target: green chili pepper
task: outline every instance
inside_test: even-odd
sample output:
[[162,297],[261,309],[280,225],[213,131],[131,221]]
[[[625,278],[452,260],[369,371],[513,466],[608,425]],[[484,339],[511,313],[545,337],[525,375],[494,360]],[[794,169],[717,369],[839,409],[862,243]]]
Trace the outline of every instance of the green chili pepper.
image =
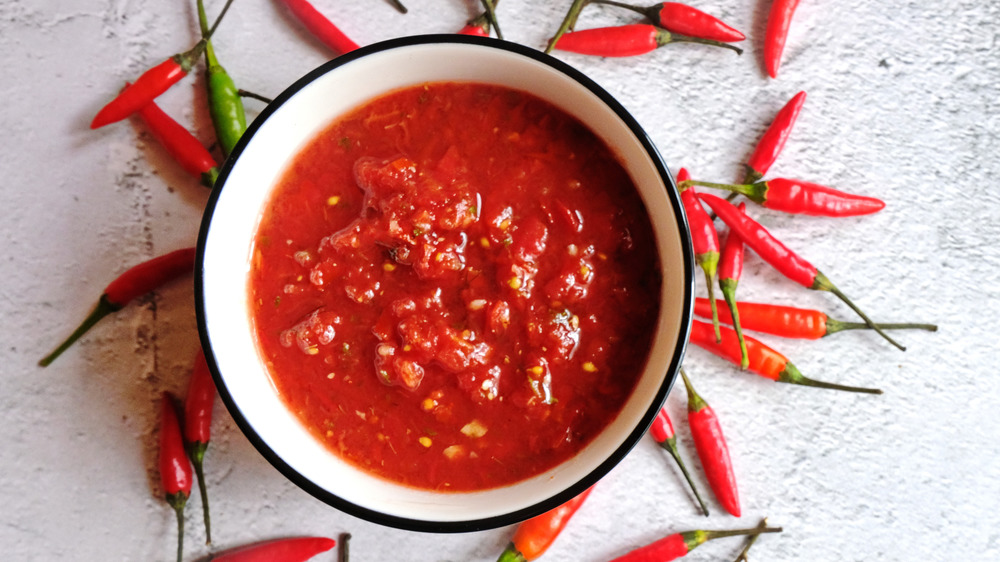
[[[247,127],[244,107],[236,85],[224,68],[218,62],[211,41],[206,45],[205,54],[207,67],[206,72],[206,81],[208,93],[210,114],[212,119],[216,135],[224,155],[228,156]],[[205,12],[203,0],[197,0],[199,19],[203,34],[207,29],[207,18]]]

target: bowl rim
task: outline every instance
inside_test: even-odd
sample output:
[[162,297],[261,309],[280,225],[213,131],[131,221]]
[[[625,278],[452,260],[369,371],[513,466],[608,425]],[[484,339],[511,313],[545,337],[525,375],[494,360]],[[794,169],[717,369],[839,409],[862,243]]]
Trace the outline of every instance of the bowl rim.
[[[454,34],[426,34],[396,38],[367,45],[323,63],[295,81],[271,101],[248,127],[221,167],[215,186],[206,204],[198,235],[194,276],[195,311],[200,343],[221,400],[240,430],[260,454],[287,479],[317,499],[347,514],[381,525],[410,531],[444,533],[471,532],[515,524],[559,506],[594,485],[622,460],[641,439],[662,407],[677,378],[681,362],[685,354],[693,316],[695,259],[690,236],[690,230],[675,181],[654,143],[632,115],[611,94],[581,71],[546,53],[520,44],[492,38]],[[375,53],[412,46],[443,43],[469,44],[508,51],[544,64],[582,85],[601,100],[627,127],[652,161],[659,176],[663,179],[679,232],[683,267],[683,300],[678,337],[664,380],[660,385],[650,407],[627,437],[603,461],[580,480],[561,491],[519,510],[482,518],[440,521],[407,517],[385,513],[354,503],[313,482],[282,459],[254,429],[226,388],[208,335],[204,283],[204,260],[209,231],[219,198],[234,164],[260,127],[287,101],[318,78],[348,63]]]

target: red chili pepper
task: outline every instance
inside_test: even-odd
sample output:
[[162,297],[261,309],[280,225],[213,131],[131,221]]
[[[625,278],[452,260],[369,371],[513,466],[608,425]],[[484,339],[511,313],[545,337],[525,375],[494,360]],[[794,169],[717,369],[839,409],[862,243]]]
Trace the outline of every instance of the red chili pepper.
[[136,265],[119,276],[106,287],[97,304],[81,325],[61,344],[51,353],[38,362],[40,366],[47,366],[68,348],[102,318],[121,309],[132,300],[153,290],[167,282],[186,273],[193,271],[195,256],[195,248],[188,248],[169,253]]
[[625,57],[645,54],[669,43],[686,42],[708,44],[731,49],[741,55],[742,49],[726,43],[676,34],[650,24],[632,24],[619,26],[596,28],[565,33],[555,41],[555,49],[589,55],[609,57]]
[[611,562],[665,562],[685,556],[692,550],[710,540],[727,537],[764,533],[774,533],[783,532],[781,527],[757,527],[752,529],[745,529],[718,531],[711,531],[699,530],[673,534],[616,558]]
[[611,5],[629,10],[644,15],[657,25],[671,32],[689,36],[724,42],[738,42],[746,39],[744,34],[728,25],[719,19],[691,6],[676,2],[664,2],[645,7],[608,0],[591,0],[591,3]]
[[497,562],[521,562],[534,560],[541,556],[552,544],[575,513],[583,503],[594,487],[591,487],[567,502],[547,512],[520,523],[517,528],[511,542],[500,556]]
[[257,543],[229,550],[212,557],[210,562],[303,562],[319,554],[331,550],[336,544],[336,540],[324,537],[296,537],[271,540]]
[[782,212],[815,216],[840,217],[865,215],[877,212],[885,207],[885,203],[876,198],[848,193],[818,184],[785,178],[776,178],[751,184],[725,184],[695,180],[691,180],[686,184],[722,189],[743,195],[766,208]]
[[319,40],[338,54],[344,54],[360,47],[352,40],[346,35],[334,24],[314,7],[308,0],[281,0],[298,20]]
[[761,138],[746,164],[747,172],[743,183],[748,184],[755,183],[765,175],[782,150],[789,136],[806,98],[806,91],[800,91],[787,102],[777,114]]
[[723,199],[706,193],[700,193],[699,198],[711,207],[718,217],[739,235],[747,246],[754,250],[762,259],[788,278],[801,284],[809,289],[829,291],[838,297],[861,317],[867,325],[888,341],[900,349],[906,350],[887,334],[830,281],[826,276],[810,263],[790,250],[761,225]]
[[766,71],[771,78],[776,78],[782,55],[786,42],[791,21],[800,0],[774,0],[770,9],[765,36],[764,57]]
[[186,129],[167,114],[156,104],[156,103],[151,101],[138,110],[138,114],[156,139],[181,166],[186,172],[199,179],[205,187],[212,188],[219,173],[216,161],[205,147]]
[[697,488],[691,478],[679,453],[675,432],[668,414],[665,408],[660,410],[653,422],[649,430],[650,435],[661,447],[669,452],[678,466],[696,498],[705,516],[709,516],[709,511],[701,497]]
[[193,477],[191,464],[186,454],[173,398],[168,393],[164,392],[161,399],[161,420],[159,440],[159,470],[166,501],[175,510],[178,527],[178,538],[177,561],[181,561],[183,557],[184,519],[184,508],[192,487]]
[[[734,327],[740,344],[742,356],[740,364],[741,368],[746,369],[748,365],[748,358],[743,336],[738,305],[736,301],[735,294],[743,268],[745,247],[742,239],[730,229],[722,245],[719,268],[719,285],[730,313],[730,322]],[[719,320],[719,315],[717,303],[715,303],[716,312],[715,321]],[[745,204],[741,203],[739,207],[740,212],[745,213]]]
[[207,545],[211,543],[211,531],[208,496],[203,467],[204,456],[210,440],[212,416],[216,393],[214,382],[203,353],[200,349],[196,356],[184,405],[184,437],[188,454],[193,464],[198,481],[200,495],[202,503]]
[[[720,243],[713,221],[708,215],[699,201],[692,187],[681,191],[682,204],[689,223],[693,247],[697,263],[701,266],[704,272],[710,302],[715,302],[714,295],[715,278],[720,257]],[[677,178],[680,183],[690,182],[688,170],[681,168],[678,173]],[[713,324],[718,327],[718,318],[717,313],[713,316]]]
[[[787,338],[808,339],[814,340],[838,332],[847,330],[870,329],[867,324],[859,322],[844,322],[831,318],[823,311],[770,304],[739,301],[740,319],[742,327],[748,330],[756,331]],[[882,329],[913,329],[936,331],[937,325],[922,323],[878,323]],[[711,318],[711,305],[707,299],[698,297],[695,302],[694,313],[700,317]],[[732,325],[732,317],[723,310],[719,311],[719,320]],[[717,301],[717,306],[721,306],[722,301]]]
[[[841,385],[807,378],[785,356],[749,335],[744,334],[749,360],[748,370],[776,382],[851,392],[874,394],[882,394],[882,390]],[[723,325],[721,343],[714,340],[711,325],[694,319],[692,326],[690,342],[724,359],[737,364],[742,360],[739,343],[733,330]]]
[[94,129],[125,119],[153,100],[186,75],[197,62],[205,48],[208,40],[214,32],[233,0],[228,0],[222,11],[207,34],[190,50],[175,55],[145,72],[131,84],[121,91],[118,96],[102,108],[94,118],[90,126]]
[[688,396],[688,419],[696,450],[710,486],[717,499],[726,511],[737,518],[741,515],[741,511],[737,484],[726,441],[718,418],[711,406],[696,393],[685,372],[682,368],[681,373]]

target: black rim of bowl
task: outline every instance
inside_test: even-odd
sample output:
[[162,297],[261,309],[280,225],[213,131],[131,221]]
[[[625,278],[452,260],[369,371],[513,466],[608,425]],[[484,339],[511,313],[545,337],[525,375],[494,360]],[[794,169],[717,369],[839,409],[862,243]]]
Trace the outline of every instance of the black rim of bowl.
[[[215,187],[207,203],[198,236],[196,264],[194,273],[196,316],[201,345],[221,398],[239,428],[261,455],[283,475],[312,496],[346,513],[374,523],[411,531],[447,533],[480,531],[515,524],[559,506],[595,484],[625,457],[643,436],[662,406],[674,383],[686,349],[692,314],[694,283],[694,257],[688,226],[676,185],[656,147],[640,125],[614,97],[586,75],[568,64],[537,50],[514,43],[495,39],[454,34],[440,34],[403,37],[368,45],[324,63],[295,82],[267,105],[242,136],[221,169]],[[227,390],[215,359],[207,329],[204,302],[204,252],[216,204],[233,165],[261,125],[287,100],[319,77],[345,64],[370,54],[402,47],[436,43],[461,43],[509,51],[545,64],[583,85],[605,103],[631,131],[653,161],[660,176],[668,187],[666,194],[671,202],[681,238],[684,272],[684,300],[679,337],[665,377],[649,409],[624,442],[598,466],[573,485],[535,504],[513,512],[473,520],[438,521],[410,518],[382,513],[348,501],[309,480],[290,466],[257,434]]]

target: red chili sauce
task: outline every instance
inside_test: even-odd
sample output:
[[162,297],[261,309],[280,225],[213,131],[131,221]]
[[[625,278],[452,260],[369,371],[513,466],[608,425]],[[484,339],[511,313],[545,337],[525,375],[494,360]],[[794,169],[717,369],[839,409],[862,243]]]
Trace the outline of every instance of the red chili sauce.
[[522,92],[483,84],[434,83],[395,92],[359,107],[311,141],[291,163],[264,211],[254,245],[249,284],[259,348],[280,396],[315,436],[342,458],[380,477],[419,488],[462,491],[492,488],[534,476],[573,456],[617,416],[644,368],[658,316],[661,275],[651,225],[633,183],[610,149],[584,125],[541,99]]

